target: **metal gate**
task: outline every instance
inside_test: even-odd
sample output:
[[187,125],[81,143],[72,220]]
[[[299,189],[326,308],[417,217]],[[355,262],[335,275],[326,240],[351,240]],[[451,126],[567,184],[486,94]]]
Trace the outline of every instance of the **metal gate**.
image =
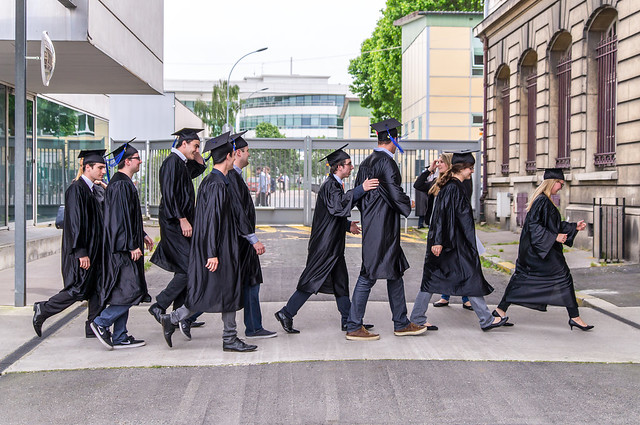
[[625,198],[615,198],[615,205],[609,204],[603,204],[603,198],[593,198],[594,236],[593,251],[594,249],[594,257],[605,262],[623,262],[625,237],[624,231],[625,211]]
[[[351,157],[354,168],[350,178],[345,181],[345,190],[352,189],[359,165],[377,146],[376,139],[314,139],[306,137],[279,139],[247,139],[250,150],[249,165],[243,171],[243,176],[251,192],[256,207],[257,223],[262,224],[311,224],[317,191],[329,173],[329,167],[320,158],[348,143],[346,151]],[[412,199],[416,199],[413,184],[422,171],[443,151],[467,149],[480,149],[480,141],[441,141],[421,140],[417,141],[400,141],[405,153],[395,155],[402,177],[402,188]],[[161,164],[169,154],[173,140],[156,140],[152,141],[136,141],[132,143],[140,152],[143,163],[133,181],[138,187],[143,213],[149,217],[157,217],[160,200],[160,192],[158,175]],[[479,211],[481,157],[478,153],[473,181],[474,185],[472,204],[475,211]],[[213,166],[210,160],[206,172],[193,183],[197,186]],[[412,214],[409,219],[417,222],[417,218]],[[354,210],[354,219],[358,220],[358,212]],[[113,147],[119,142],[113,141]]]

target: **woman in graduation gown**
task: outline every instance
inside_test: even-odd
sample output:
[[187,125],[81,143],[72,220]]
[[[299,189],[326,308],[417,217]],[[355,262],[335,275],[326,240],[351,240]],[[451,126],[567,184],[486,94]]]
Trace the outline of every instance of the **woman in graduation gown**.
[[564,176],[561,169],[545,169],[544,180],[535,191],[531,198],[521,234],[519,249],[515,272],[511,278],[501,302],[493,313],[494,316],[503,317],[511,303],[546,312],[547,305],[566,306],[569,316],[569,325],[571,329],[575,326],[584,331],[594,328],[580,318],[571,274],[563,254],[563,245],[572,246],[578,232],[587,228],[584,221],[573,223],[562,221],[560,213],[550,198],[564,187]]
[[476,244],[475,226],[471,205],[464,189],[463,182],[472,176],[475,160],[470,152],[453,154],[452,167],[437,181],[435,202],[430,224],[421,288],[416,299],[410,321],[422,326],[427,322],[426,313],[433,292],[462,296],[467,295],[479,319],[480,325],[483,331],[504,325],[508,319],[493,317],[482,296],[492,293],[493,287],[484,279]]

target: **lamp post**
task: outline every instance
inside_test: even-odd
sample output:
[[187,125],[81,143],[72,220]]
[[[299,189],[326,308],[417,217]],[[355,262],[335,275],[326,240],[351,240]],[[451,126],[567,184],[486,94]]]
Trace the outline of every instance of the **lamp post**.
[[[245,102],[255,94],[259,92],[265,91],[268,90],[268,87],[265,87],[258,90],[253,91],[245,100]],[[243,111],[243,115],[245,118],[246,120],[246,104],[242,106]],[[239,131],[239,126],[238,129]]]
[[236,65],[244,58],[252,54],[260,52],[267,50],[268,47],[264,47],[248,53],[239,58],[234,64],[229,73],[227,81],[227,92],[226,115],[226,121],[224,126],[223,131],[229,131],[230,127],[228,121],[229,123],[229,110],[230,106],[229,91],[229,86],[231,74]]

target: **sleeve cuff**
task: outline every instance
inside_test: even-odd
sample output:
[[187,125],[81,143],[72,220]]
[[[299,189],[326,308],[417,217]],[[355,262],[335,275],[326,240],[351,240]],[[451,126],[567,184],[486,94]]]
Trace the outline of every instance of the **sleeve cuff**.
[[258,242],[259,241],[255,233],[251,233],[253,234],[243,235],[241,236],[244,238],[252,245]]

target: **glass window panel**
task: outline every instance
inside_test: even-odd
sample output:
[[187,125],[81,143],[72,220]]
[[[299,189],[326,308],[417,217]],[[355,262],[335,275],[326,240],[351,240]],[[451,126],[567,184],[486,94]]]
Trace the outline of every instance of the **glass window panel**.
[[6,127],[7,126],[6,119],[6,98],[7,90],[6,86],[0,84],[0,226],[6,226],[8,223],[6,199],[7,197],[7,162]]

